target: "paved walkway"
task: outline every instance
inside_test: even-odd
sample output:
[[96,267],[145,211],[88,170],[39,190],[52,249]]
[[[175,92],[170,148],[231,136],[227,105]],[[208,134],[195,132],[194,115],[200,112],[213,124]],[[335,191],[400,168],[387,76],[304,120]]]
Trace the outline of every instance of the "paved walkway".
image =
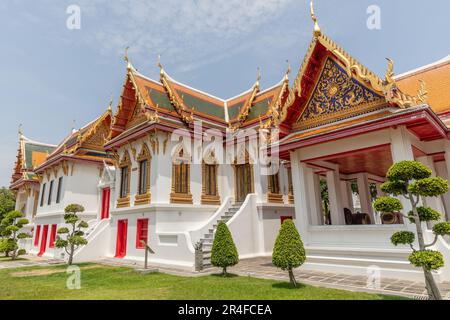
[[9,260],[0,260],[0,270],[2,269],[15,268],[27,267],[36,266],[46,266],[64,263],[64,261],[60,260],[52,259],[30,255],[26,255],[24,256],[20,256],[18,260],[12,261],[8,259]]
[[[298,282],[315,286],[355,291],[374,293],[388,295],[395,295],[421,299],[428,296],[423,283],[395,279],[381,278],[379,289],[369,288],[366,276],[350,275],[307,270],[303,270],[299,267],[294,273]],[[257,258],[241,260],[239,264],[229,269],[229,272],[242,276],[249,276],[257,278],[276,280],[289,281],[287,272],[281,270],[273,266],[270,257]],[[158,269],[160,272],[175,275],[193,277],[203,276],[220,272],[218,268],[209,268],[201,272],[194,272],[190,270],[163,266],[153,266],[148,267]],[[138,268],[142,268],[144,263],[120,259],[103,259],[100,263],[108,265]],[[444,299],[450,299],[450,283],[444,283],[439,285]]]
[[[367,276],[350,275],[307,270],[303,270],[300,268],[294,271],[297,281],[306,284],[317,286],[355,291],[359,291],[389,295],[396,295],[414,298],[422,298],[428,296],[424,284],[425,283],[397,279],[381,278],[378,289],[374,289],[368,286]],[[237,266],[230,268],[230,272],[243,276],[250,276],[267,279],[284,280],[288,281],[288,274],[272,265],[270,257],[257,258],[242,260]],[[439,285],[442,294],[445,299],[450,299],[450,283],[444,283]]]

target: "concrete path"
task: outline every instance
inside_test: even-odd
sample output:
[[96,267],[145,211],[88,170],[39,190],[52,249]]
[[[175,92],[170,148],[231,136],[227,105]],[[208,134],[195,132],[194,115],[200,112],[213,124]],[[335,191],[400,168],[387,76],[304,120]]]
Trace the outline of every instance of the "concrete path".
[[19,268],[23,267],[40,266],[46,266],[64,263],[64,261],[60,260],[52,259],[30,255],[23,255],[25,256],[20,256],[18,260],[12,261],[8,259],[9,260],[5,260],[2,256],[2,259],[0,261],[0,270],[2,269]]

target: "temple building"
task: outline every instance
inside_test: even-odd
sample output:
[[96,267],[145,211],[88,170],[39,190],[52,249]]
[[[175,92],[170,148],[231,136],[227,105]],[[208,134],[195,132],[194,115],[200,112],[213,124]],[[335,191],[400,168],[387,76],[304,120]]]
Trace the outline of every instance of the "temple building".
[[[289,80],[290,66],[280,77],[280,81],[267,89],[260,88],[260,74],[248,90],[229,99],[221,99],[174,80],[159,62],[160,78],[155,81],[137,71],[128,57],[123,88],[115,113],[110,106],[105,113],[81,129],[73,132],[56,147],[39,144],[35,155],[27,151],[23,136],[11,188],[18,191],[17,208],[31,214],[34,236],[29,245],[32,253],[57,258],[65,258],[64,253],[53,246],[57,228],[63,225],[64,206],[77,202],[86,208],[82,216],[90,224],[87,233],[88,244],[76,251],[74,260],[80,262],[109,258],[144,261],[146,243],[155,252],[149,256],[149,263],[199,270],[196,254],[203,255],[202,266],[208,268],[215,230],[219,221],[226,222],[233,236],[241,259],[270,255],[281,224],[285,219],[293,219],[306,246],[307,262],[302,268],[365,275],[369,267],[377,266],[384,276],[405,279],[423,279],[422,271],[411,266],[407,259],[411,248],[391,245],[390,237],[394,231],[415,230],[415,226],[398,214],[380,214],[373,209],[373,200],[383,195],[380,187],[390,166],[400,160],[417,160],[431,168],[434,175],[448,179],[450,169],[450,57],[395,77],[393,60],[388,59],[385,77],[377,76],[323,33],[311,6],[311,14],[314,24],[312,41],[292,85]],[[447,265],[434,275],[437,281],[450,281],[450,241],[440,237],[433,247],[443,253]],[[425,204],[443,213],[442,219],[450,220],[450,193],[438,198],[424,199]],[[262,150],[269,150],[268,163],[261,161]],[[433,237],[429,226],[424,226],[426,237]],[[406,211],[410,204],[402,200]]]

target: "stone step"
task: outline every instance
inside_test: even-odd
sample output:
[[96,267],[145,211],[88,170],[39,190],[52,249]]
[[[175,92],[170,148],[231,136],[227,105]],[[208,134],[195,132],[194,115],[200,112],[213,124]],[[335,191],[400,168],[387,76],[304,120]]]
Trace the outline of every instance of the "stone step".
[[201,240],[204,246],[206,244],[211,244],[213,243],[213,239],[211,238],[202,238]]
[[213,233],[207,233],[209,234],[205,234],[204,237],[205,239],[209,239],[213,238]]

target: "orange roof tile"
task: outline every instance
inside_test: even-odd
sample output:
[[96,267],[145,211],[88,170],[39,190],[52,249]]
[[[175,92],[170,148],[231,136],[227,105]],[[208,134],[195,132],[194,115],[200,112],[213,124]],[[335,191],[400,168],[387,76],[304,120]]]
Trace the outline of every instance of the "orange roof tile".
[[411,95],[416,95],[420,86],[419,80],[423,80],[426,84],[426,88],[428,92],[428,103],[435,113],[441,113],[450,110],[450,54],[448,57],[429,65],[406,73],[402,75],[397,76],[396,80],[400,89],[404,92]]

